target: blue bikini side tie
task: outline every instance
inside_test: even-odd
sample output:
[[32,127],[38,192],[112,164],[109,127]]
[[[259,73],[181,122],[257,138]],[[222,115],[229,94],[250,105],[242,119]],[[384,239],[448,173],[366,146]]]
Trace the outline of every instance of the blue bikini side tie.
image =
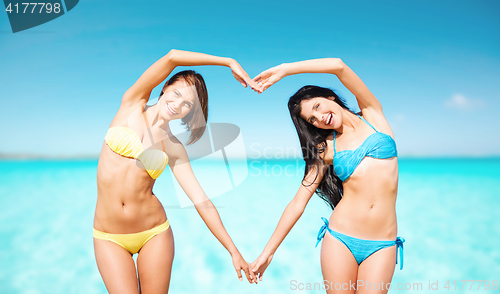
[[403,242],[405,242],[404,238],[399,237],[394,241],[386,241],[368,240],[355,238],[332,230],[329,227],[329,223],[326,218],[322,217],[324,224],[320,229],[318,233],[316,246],[316,248],[322,239],[323,239],[326,232],[328,230],[332,236],[336,238],[344,244],[351,252],[357,261],[358,265],[368,257],[375,252],[384,248],[396,245],[397,246],[396,259],[396,265],[398,262],[398,251],[400,251],[400,259],[401,261],[400,268],[401,271],[403,267]]

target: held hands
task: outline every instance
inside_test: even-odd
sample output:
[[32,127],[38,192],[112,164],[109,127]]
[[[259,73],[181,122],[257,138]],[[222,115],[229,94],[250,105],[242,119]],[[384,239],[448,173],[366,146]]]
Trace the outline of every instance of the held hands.
[[288,75],[286,72],[286,64],[282,64],[277,66],[276,66],[266,70],[262,72],[253,79],[257,84],[258,85],[258,89],[257,90],[259,94],[261,93],[284,77]]
[[231,59],[229,67],[231,68],[233,76],[246,88],[248,84],[252,89],[260,94],[261,93],[284,77],[288,75],[286,71],[287,64],[283,64],[273,67],[262,72],[254,78],[250,80],[249,76],[243,69],[235,59]]
[[[263,274],[271,262],[273,257],[273,255],[267,255],[263,253],[251,264],[251,269],[252,271],[259,280],[262,281]],[[257,279],[256,282],[257,284]]]
[[246,276],[249,283],[257,283],[257,278],[254,273],[250,268],[250,264],[247,263],[243,258],[239,252],[235,253],[237,254],[232,255],[232,259],[233,265],[237,273],[238,277],[240,281],[244,281],[242,276],[241,271],[242,269],[244,271]]
[[233,59],[230,60],[229,66],[232,71],[232,73],[236,80],[237,80],[246,88],[248,84],[253,90],[258,91],[258,87],[256,83],[249,76],[243,69],[237,61]]
[[263,276],[264,272],[272,261],[273,255],[269,255],[262,253],[252,264],[248,264],[243,258],[239,252],[232,256],[233,265],[237,273],[239,280],[242,281],[243,279],[241,272],[243,270],[246,276],[249,283],[253,283],[258,284],[258,282],[263,280]]

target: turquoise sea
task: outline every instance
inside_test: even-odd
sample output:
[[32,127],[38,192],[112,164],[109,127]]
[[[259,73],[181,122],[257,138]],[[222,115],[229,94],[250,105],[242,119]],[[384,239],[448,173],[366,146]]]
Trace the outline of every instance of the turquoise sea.
[[[404,269],[395,271],[393,285],[401,288],[389,292],[430,293],[498,293],[500,274],[500,158],[486,158],[420,159],[400,158],[400,179],[397,207],[399,235],[405,238],[404,249]],[[96,176],[97,160],[0,160],[0,237],[2,244],[0,252],[0,293],[107,293],[94,259],[92,232],[93,217],[96,200]],[[323,293],[324,291],[293,290],[292,282],[306,284],[321,283],[320,249],[315,247],[317,232],[322,224],[320,216],[328,217],[332,211],[317,196],[313,197],[301,218],[277,251],[260,284],[253,285],[238,280],[228,253],[210,232],[192,207],[180,207],[170,170],[166,171],[158,180],[154,191],[165,207],[174,233],[176,247],[170,293]],[[299,187],[303,172],[303,160],[283,160],[247,159],[248,175],[242,183],[228,192],[213,199],[225,226],[243,256],[250,262],[258,256],[271,235],[284,209]],[[214,173],[209,161],[200,165],[196,173]],[[216,180],[206,185],[218,186]]]

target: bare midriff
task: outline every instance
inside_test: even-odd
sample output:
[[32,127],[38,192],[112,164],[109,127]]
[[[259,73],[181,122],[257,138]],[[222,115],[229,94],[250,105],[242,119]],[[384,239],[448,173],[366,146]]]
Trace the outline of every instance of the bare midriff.
[[397,236],[397,222],[395,206],[396,202],[398,183],[398,164],[397,157],[386,159],[378,159],[369,157],[365,157],[357,167],[352,175],[343,184],[344,193],[342,198],[335,208],[329,220],[330,228],[338,232],[357,238],[371,240],[395,240]]
[[133,158],[128,158],[120,155],[114,152],[104,143],[102,147],[97,170],[97,201],[94,222],[94,228],[99,231],[116,234],[124,234],[135,233],[151,229],[165,222],[167,218],[165,211],[161,203],[152,191],[155,180],[151,178],[140,162]]

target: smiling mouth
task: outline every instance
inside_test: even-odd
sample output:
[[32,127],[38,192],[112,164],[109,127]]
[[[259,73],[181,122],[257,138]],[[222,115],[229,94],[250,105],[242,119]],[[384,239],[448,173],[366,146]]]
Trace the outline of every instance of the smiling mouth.
[[326,123],[327,125],[331,125],[333,122],[333,115],[334,114],[330,113],[327,118]]
[[173,110],[169,105],[167,102],[166,107],[167,109],[170,114],[174,115],[179,114]]

